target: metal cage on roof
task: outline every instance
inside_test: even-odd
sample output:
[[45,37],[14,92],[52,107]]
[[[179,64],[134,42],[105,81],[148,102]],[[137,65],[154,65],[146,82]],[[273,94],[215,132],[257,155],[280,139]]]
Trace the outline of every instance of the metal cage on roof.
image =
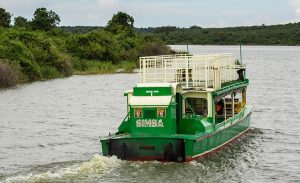
[[184,88],[192,88],[198,90],[206,90],[210,88],[215,89],[221,88],[221,84],[235,80],[238,78],[236,71],[237,67],[235,63],[235,57],[231,54],[222,54],[200,55],[177,54],[175,55],[149,56],[150,57],[140,57],[140,83],[181,83]]

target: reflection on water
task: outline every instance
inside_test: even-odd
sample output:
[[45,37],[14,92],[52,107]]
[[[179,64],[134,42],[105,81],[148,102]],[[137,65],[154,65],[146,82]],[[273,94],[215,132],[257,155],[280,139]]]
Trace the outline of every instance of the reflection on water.
[[[187,163],[131,162],[101,156],[99,137],[115,131],[126,112],[126,99],[123,95],[124,91],[131,88],[139,81],[138,74],[126,74],[87,76],[76,76],[68,78],[30,84],[0,91],[0,182],[163,182],[295,182],[300,181],[300,133],[300,124],[295,122],[300,118],[299,110],[300,102],[299,86],[300,80],[299,70],[300,66],[300,47],[258,47],[250,46],[244,48],[244,62],[248,64],[247,74],[250,79],[250,86],[248,90],[248,101],[255,109],[252,116],[252,130],[243,138],[229,145],[222,150],[204,159]],[[238,56],[239,50],[238,46],[190,46],[190,50],[194,53],[221,52],[232,52]],[[178,49],[184,49],[186,46],[173,46]]]

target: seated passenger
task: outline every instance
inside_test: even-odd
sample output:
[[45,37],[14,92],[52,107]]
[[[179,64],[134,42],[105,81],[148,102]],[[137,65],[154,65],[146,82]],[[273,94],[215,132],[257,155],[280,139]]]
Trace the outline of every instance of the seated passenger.
[[215,103],[215,110],[218,115],[222,115],[223,113],[224,104],[222,100],[220,100],[220,101]]

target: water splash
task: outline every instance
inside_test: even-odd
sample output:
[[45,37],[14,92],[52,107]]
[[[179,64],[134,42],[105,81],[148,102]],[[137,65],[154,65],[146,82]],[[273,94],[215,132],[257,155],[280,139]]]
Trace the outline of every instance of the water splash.
[[64,168],[60,167],[59,169],[53,170],[48,170],[47,172],[39,173],[35,174],[31,173],[27,175],[20,175],[9,177],[4,180],[4,183],[19,183],[24,182],[28,183],[45,182],[60,182],[69,181],[82,180],[86,178],[92,178],[96,176],[97,179],[106,174],[110,172],[115,168],[121,165],[122,161],[116,158],[115,156],[111,157],[106,157],[96,154],[89,160],[84,162],[74,164],[70,166]]

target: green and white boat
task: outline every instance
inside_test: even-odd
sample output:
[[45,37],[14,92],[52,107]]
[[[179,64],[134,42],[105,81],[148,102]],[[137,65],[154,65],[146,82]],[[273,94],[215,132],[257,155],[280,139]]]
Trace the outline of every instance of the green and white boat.
[[180,162],[189,161],[206,156],[244,134],[249,129],[252,110],[246,103],[246,92],[249,81],[246,77],[246,68],[236,60],[232,54],[215,54],[211,55],[172,55],[140,57],[140,83],[135,85],[132,90],[129,90],[124,94],[127,98],[127,109],[128,113],[119,127],[117,132],[101,139],[102,149],[104,156],[116,156],[121,159],[130,160],[144,160],[175,161]]

